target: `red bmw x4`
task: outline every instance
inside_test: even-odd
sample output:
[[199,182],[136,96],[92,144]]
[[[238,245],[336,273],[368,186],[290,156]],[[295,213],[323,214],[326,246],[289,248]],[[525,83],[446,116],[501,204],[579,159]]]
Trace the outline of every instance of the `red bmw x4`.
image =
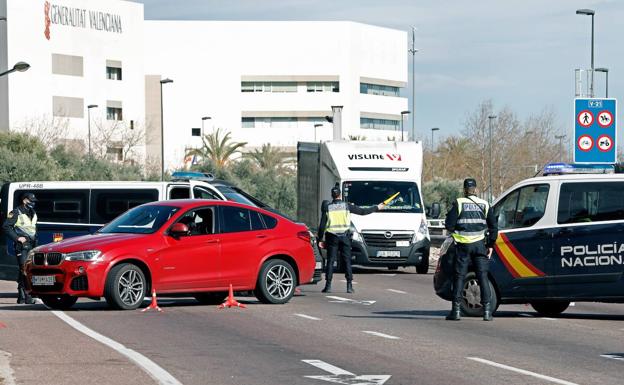
[[139,206],[118,217],[95,234],[67,239],[58,243],[40,246],[30,252],[26,266],[31,292],[51,308],[68,308],[74,305],[78,297],[104,298],[112,308],[129,310],[138,308],[153,288],[160,294],[188,294],[205,304],[217,304],[225,299],[230,284],[238,291],[253,290],[260,302],[278,304],[289,302],[297,285],[312,282],[315,266],[315,260],[307,228],[265,210],[228,201],[202,200],[193,199],[155,202]]

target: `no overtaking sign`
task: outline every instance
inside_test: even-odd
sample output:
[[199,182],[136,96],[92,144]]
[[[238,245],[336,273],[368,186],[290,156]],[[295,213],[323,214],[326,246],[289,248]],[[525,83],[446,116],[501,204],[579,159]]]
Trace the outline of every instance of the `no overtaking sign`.
[[617,124],[616,120],[617,112],[617,103],[616,99],[579,99],[575,99],[575,143],[574,159],[575,163],[600,163],[611,164],[616,163],[617,133]]

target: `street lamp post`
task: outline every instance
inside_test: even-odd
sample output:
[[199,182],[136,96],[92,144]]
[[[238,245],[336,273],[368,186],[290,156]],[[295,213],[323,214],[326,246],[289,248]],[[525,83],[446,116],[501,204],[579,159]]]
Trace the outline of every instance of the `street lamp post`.
[[496,118],[496,115],[490,115],[488,116],[489,124],[489,190],[489,202],[491,205],[492,201],[492,196],[493,196],[492,192],[493,188],[492,177],[492,126],[492,120]]
[[435,164],[433,160],[434,146],[434,132],[439,130],[441,129],[437,127],[433,127],[432,129],[431,127],[431,134],[432,140],[431,144],[432,160],[432,166],[431,164],[432,170],[432,181],[434,178],[434,164]]
[[[416,28],[411,26],[412,32],[412,36],[411,47],[408,51],[412,54],[412,111],[415,111],[415,54],[419,50],[415,48],[415,32]],[[412,140],[416,141],[415,140],[415,119],[416,118],[412,117]]]
[[19,61],[12,68],[1,73],[0,72],[0,76],[8,75],[9,74],[16,71],[18,72],[22,72],[27,71],[30,67],[29,63]]
[[563,139],[567,137],[566,136],[565,134],[561,135],[556,135],[555,138],[559,140],[559,158],[562,163],[563,161]]
[[606,78],[605,79],[606,84],[605,93],[605,97],[608,98],[609,81],[608,80],[609,69],[607,68],[602,67],[600,68],[595,68],[596,73],[597,72],[601,72],[605,73]]
[[316,123],[318,124],[314,124],[314,142],[318,141],[317,140],[317,128],[319,127],[323,127],[323,124],[322,124]]
[[201,137],[205,136],[204,135],[204,121],[209,120],[212,118],[209,116],[205,116],[200,120],[202,120],[201,133]]
[[173,83],[173,80],[167,78],[160,80],[160,96],[161,118],[161,181],[164,181],[165,159],[164,156],[164,125],[163,102],[163,84]]
[[591,16],[591,77],[589,93],[591,98],[595,97],[594,96],[594,19],[595,11],[590,9],[578,9],[575,14],[582,15],[586,15]]
[[407,110],[405,111],[401,111],[401,141],[404,141],[404,131],[403,127],[404,123],[404,116],[411,113],[409,112],[411,111]]
[[91,104],[87,106],[88,116],[88,154],[90,158],[92,154],[91,137],[91,117],[90,112],[92,108],[96,108],[99,106],[94,104]]

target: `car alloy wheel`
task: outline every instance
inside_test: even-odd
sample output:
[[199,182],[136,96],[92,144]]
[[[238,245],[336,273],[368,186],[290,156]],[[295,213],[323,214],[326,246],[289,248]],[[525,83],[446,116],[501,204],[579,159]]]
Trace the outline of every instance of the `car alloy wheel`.
[[269,294],[274,298],[280,301],[288,298],[291,294],[294,287],[294,278],[292,274],[292,271],[282,264],[278,264],[271,267],[266,276],[266,287]]
[[133,307],[144,299],[145,285],[144,278],[134,269],[123,272],[119,279],[118,278],[117,289],[121,300],[126,306]]
[[462,296],[464,300],[466,308],[472,312],[481,311],[482,306],[481,303],[480,288],[477,279],[473,277],[472,279],[467,279],[464,284],[464,288],[462,292]]

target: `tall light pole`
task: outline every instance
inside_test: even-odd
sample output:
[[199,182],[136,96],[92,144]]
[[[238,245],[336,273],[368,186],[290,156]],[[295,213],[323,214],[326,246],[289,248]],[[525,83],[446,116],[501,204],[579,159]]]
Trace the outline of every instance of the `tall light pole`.
[[29,63],[19,61],[21,62],[18,62],[10,69],[0,73],[0,76],[8,75],[9,74],[16,71],[18,72],[22,72],[27,71],[30,67]]
[[492,199],[493,193],[492,195],[493,190],[492,175],[492,163],[493,165],[492,158],[492,120],[496,118],[498,116],[494,115],[490,115],[488,116],[489,124],[489,190],[489,200],[488,200],[491,205],[492,201]]
[[567,137],[566,136],[565,134],[561,135],[556,135],[555,138],[559,140],[559,158],[562,163],[563,161],[563,139]]
[[201,118],[202,122],[201,131],[201,137],[205,136],[204,135],[204,123],[206,120],[210,120],[212,118],[209,116],[205,116]]
[[404,141],[404,131],[403,127],[404,123],[404,116],[411,113],[409,112],[411,111],[407,110],[405,111],[401,111],[401,141]]
[[575,14],[582,15],[586,15],[591,16],[591,76],[589,92],[591,98],[595,97],[594,96],[594,19],[595,11],[590,9],[578,9]]
[[319,127],[323,127],[323,124],[322,124],[316,123],[318,124],[314,124],[314,142],[318,141],[317,140],[317,128]]
[[433,127],[432,129],[431,127],[431,135],[432,139],[431,143],[432,161],[432,182],[434,178],[434,164],[435,164],[433,160],[434,146],[434,132],[439,130],[441,129],[437,127]]
[[96,108],[99,106],[94,104],[91,104],[87,106],[88,116],[88,154],[90,158],[92,154],[91,137],[91,116],[90,112],[92,108]]
[[605,78],[606,84],[605,93],[605,97],[608,98],[609,81],[608,80],[609,69],[607,68],[602,67],[600,68],[595,68],[596,73],[597,72],[601,72],[605,73],[606,79]]
[[[412,34],[411,48],[407,51],[412,54],[412,111],[415,111],[415,53],[419,51],[415,47],[415,32],[416,28],[411,26]],[[416,131],[415,130],[415,115],[412,118],[412,140],[416,141],[415,135]]]
[[164,181],[165,159],[164,156],[164,125],[163,102],[163,84],[173,83],[173,80],[167,78],[160,80],[160,91],[161,123],[161,181]]

